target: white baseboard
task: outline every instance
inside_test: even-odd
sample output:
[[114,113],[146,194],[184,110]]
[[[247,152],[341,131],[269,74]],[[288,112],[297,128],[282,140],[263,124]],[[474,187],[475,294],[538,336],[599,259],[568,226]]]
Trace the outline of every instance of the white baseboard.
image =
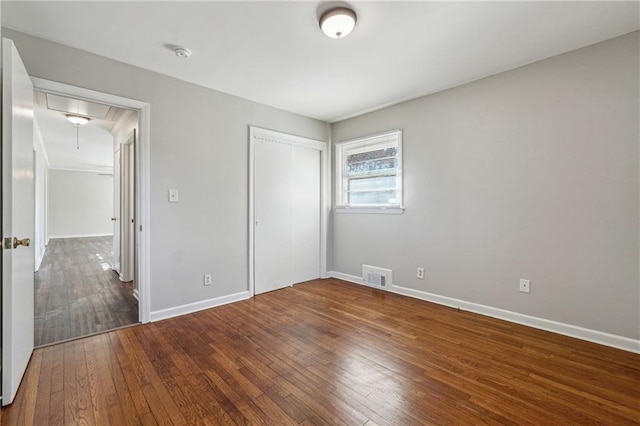
[[156,311],[151,312],[150,317],[151,322],[187,314],[214,307],[223,305],[248,299],[252,297],[251,292],[247,291],[237,293],[192,303]]
[[66,235],[60,235],[50,236],[50,239],[57,239],[78,238],[99,237],[113,236],[113,233],[107,233],[105,234],[86,234]]
[[[331,278],[335,278],[354,283],[362,285],[368,286],[365,282],[362,277],[342,273],[334,271],[328,271],[327,276]],[[379,286],[374,288],[379,288],[380,290]]]
[[[475,303],[426,292],[396,285],[392,285],[388,291],[426,301],[475,313],[556,333],[636,353],[640,353],[640,340],[633,339],[554,321],[518,313]],[[331,271],[326,273],[331,277],[358,284],[366,285],[361,277],[351,275],[338,272]]]

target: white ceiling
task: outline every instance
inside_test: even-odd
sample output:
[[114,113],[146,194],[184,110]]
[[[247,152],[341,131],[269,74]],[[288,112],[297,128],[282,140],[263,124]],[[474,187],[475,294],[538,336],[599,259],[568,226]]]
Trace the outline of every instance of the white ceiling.
[[[359,16],[354,33],[341,40],[327,38],[318,28],[318,13],[327,6],[327,2],[182,2],[178,1],[108,2],[14,2],[2,1],[2,24],[10,28],[255,101],[330,122],[457,85],[640,29],[639,2],[350,2]],[[168,45],[183,45],[194,51],[189,61],[176,59]]]
[[[123,109],[111,106],[103,119],[94,117],[87,123],[76,129],[66,118],[64,111],[49,109],[51,102],[48,103],[44,92],[35,92],[35,117],[42,140],[45,155],[50,168],[55,169],[98,172],[109,174],[113,173],[113,166],[114,152],[112,132],[120,120],[125,120],[125,114],[134,113]],[[69,112],[76,113],[75,106],[78,102],[89,111],[103,105],[82,101],[76,101],[68,98]]]
[[41,132],[48,161],[51,168],[55,169],[89,171],[104,173],[113,173],[113,137],[108,131],[91,122],[81,126],[79,132],[80,149],[76,149],[76,129],[64,117],[60,117],[61,113],[44,109],[36,109],[35,116]]

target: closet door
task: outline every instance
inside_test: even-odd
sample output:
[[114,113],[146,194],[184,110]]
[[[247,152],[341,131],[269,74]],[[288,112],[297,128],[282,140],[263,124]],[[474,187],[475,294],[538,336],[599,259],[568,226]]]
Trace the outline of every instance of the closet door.
[[262,139],[255,139],[254,144],[254,270],[255,295],[319,277],[320,247],[320,151],[295,145],[288,142]]
[[254,175],[255,187],[255,293],[257,294],[281,288],[293,284],[293,279],[291,266],[293,230],[291,226],[293,215],[292,180],[293,182],[292,146],[278,143],[261,141],[255,144],[255,170]]
[[296,147],[293,151],[293,183],[292,187],[293,205],[293,264],[293,282],[298,283],[319,278],[320,274],[319,262],[320,254],[320,151],[301,147]]

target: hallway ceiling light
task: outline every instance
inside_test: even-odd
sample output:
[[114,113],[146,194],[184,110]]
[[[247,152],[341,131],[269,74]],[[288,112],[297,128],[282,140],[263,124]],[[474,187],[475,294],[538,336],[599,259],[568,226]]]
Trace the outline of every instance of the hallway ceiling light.
[[79,130],[80,126],[85,124],[89,122],[90,118],[84,116],[72,114],[66,114],[66,117],[69,122],[76,128],[76,143],[78,151],[80,149],[79,144]]
[[357,17],[354,11],[345,7],[339,7],[337,8],[331,9],[322,14],[319,23],[322,30],[329,37],[338,39],[346,36],[354,29],[357,19]]
[[85,124],[90,121],[90,118],[84,116],[71,114],[66,114],[66,117],[69,122],[75,126],[77,126]]

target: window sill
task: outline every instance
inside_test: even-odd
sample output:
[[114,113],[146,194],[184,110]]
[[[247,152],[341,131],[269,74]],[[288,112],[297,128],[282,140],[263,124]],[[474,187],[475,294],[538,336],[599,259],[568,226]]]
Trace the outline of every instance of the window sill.
[[401,214],[404,212],[404,208],[400,207],[346,207],[342,206],[340,207],[335,207],[334,210],[335,213],[345,213],[368,214]]

